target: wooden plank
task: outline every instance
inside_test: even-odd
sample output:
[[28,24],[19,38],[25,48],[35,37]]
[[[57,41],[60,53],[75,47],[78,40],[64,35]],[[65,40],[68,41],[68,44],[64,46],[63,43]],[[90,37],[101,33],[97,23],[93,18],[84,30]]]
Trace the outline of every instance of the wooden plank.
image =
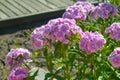
[[72,5],[73,1],[71,0],[72,1],[68,0],[62,0],[60,1],[64,3],[68,6]]
[[39,9],[41,8],[37,8],[39,7],[37,6],[32,2],[30,1],[32,0],[27,1],[29,0],[20,0],[22,1],[26,4],[31,6],[31,7],[37,11],[41,10]]
[[30,0],[37,5],[38,5],[39,8],[41,8],[41,10],[45,11],[51,9],[49,7],[41,3],[36,0],[34,1],[35,0]]
[[61,16],[65,10],[66,9],[59,9],[57,11],[56,9],[46,12],[41,13],[41,12],[35,14],[31,14],[20,16],[15,16],[17,17],[15,18],[16,17],[7,19],[1,20],[0,21],[0,28],[11,27],[16,26],[17,28],[19,24],[20,25],[24,23],[28,23],[36,21],[40,21],[49,20],[54,18],[61,17]]
[[12,5],[23,13],[25,14],[30,13],[29,11],[14,1],[12,0],[7,0],[7,2],[8,2]]
[[3,13],[0,9],[0,18],[3,19],[7,19],[8,17],[8,16],[4,14],[6,13]]
[[51,8],[47,7],[44,5],[40,3],[36,0],[22,0],[24,1],[30,5],[32,6],[30,7],[32,7],[39,11],[42,11],[50,9]]
[[57,6],[51,4],[46,0],[36,0],[39,2],[52,9],[57,8]]
[[2,4],[0,2],[0,8],[6,15],[10,17],[15,16],[17,15],[15,14]]
[[13,12],[17,15],[19,15],[24,14],[22,12],[17,9],[12,5],[10,4],[5,0],[0,0],[0,4],[1,3],[4,5]]
[[68,6],[67,5],[59,0],[45,0],[52,4],[58,7],[59,8],[64,7]]
[[[0,22],[3,21],[7,20],[11,21],[9,20],[20,18],[24,16],[36,15],[37,13],[37,15],[40,14],[44,14],[47,12],[59,10],[63,9],[62,10],[66,8],[64,7],[67,7],[70,2],[67,3],[68,0],[67,1],[61,0],[0,0],[1,4],[0,2],[0,7],[1,11],[0,12],[2,15],[0,15],[0,18],[1,18],[0,21]],[[21,14],[17,16],[16,13],[17,15],[17,11],[15,14],[15,10],[19,11],[20,13],[21,11]],[[46,17],[46,19],[48,14],[46,14],[46,15],[41,17],[41,18],[45,17]],[[58,15],[58,13],[57,13],[53,15]],[[7,3],[7,7],[6,5],[5,3]],[[50,16],[52,16],[51,14]],[[18,23],[20,23],[19,21]]]
[[33,12],[38,12],[36,10],[29,5],[25,4],[23,1],[19,0],[14,0],[15,2],[22,6],[26,9],[32,13]]

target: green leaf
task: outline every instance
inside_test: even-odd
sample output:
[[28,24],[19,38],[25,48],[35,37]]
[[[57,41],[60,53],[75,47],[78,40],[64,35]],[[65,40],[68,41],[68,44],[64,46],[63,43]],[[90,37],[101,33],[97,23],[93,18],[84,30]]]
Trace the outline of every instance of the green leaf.
[[66,80],[64,78],[59,75],[55,75],[55,80]]
[[45,79],[43,80],[65,80],[65,78],[64,78],[59,75],[48,73],[45,75]]
[[74,62],[76,57],[75,58],[76,54],[75,52],[70,52],[68,57],[69,59],[69,63],[71,67],[73,63]]

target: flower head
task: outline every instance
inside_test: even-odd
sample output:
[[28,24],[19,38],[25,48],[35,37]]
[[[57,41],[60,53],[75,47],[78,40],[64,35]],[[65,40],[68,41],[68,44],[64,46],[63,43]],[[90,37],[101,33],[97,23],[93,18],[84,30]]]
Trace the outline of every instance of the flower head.
[[115,16],[117,13],[117,8],[113,5],[109,3],[99,3],[99,5],[94,8],[91,12],[91,14],[90,14],[92,18],[98,18],[99,17],[104,18],[108,18],[111,14],[111,16]]
[[113,23],[110,27],[106,28],[105,33],[109,34],[107,33],[109,33],[111,38],[113,39],[120,40],[120,23]]
[[53,40],[51,41],[56,41],[57,40],[63,43],[64,44],[66,44],[70,41],[65,37],[68,36],[66,37],[71,37],[72,35],[77,33],[80,34],[81,32],[81,28],[77,26],[75,20],[73,19],[69,19],[57,18],[59,19],[54,19],[49,21],[47,25],[49,26],[50,29],[51,27],[51,32],[49,33],[50,35],[49,39]]
[[113,67],[118,68],[120,67],[120,47],[119,47],[115,49],[114,50],[108,57],[108,59],[111,63]]
[[28,76],[27,69],[23,68],[18,68],[11,70],[11,71],[9,75],[8,80],[22,80]]
[[81,31],[81,27],[80,29],[75,23],[75,20],[73,19],[68,19],[58,18],[56,19],[51,20],[45,25],[43,25],[43,26],[36,29],[32,32],[31,37],[31,42],[34,48],[40,49],[45,45],[51,43],[48,41],[52,41],[50,42],[54,43],[58,41],[62,42],[64,44],[68,44],[69,42],[69,40],[65,37],[68,36],[66,37],[71,37],[72,35],[78,33],[79,35]]
[[102,35],[97,32],[90,32],[86,31],[88,32],[84,32],[81,34],[80,45],[79,44],[80,49],[81,49],[87,53],[87,54],[91,54],[92,52],[96,52],[97,50],[101,49],[106,42],[106,41]]
[[[33,47],[37,49],[41,48],[46,44],[46,40],[47,40],[45,36],[49,35],[46,33],[45,35],[45,29],[46,29],[48,28],[44,25],[40,27],[35,29],[32,33],[31,36],[31,43]],[[48,32],[49,34],[49,29]]]
[[6,55],[6,59],[5,60],[6,66],[11,67],[9,68],[14,68],[20,66],[18,65],[22,63],[26,60],[32,55],[27,49],[23,48],[17,48],[15,49],[11,49],[9,53]]
[[82,6],[86,11],[87,16],[95,7],[94,5],[93,5],[89,2],[79,2],[81,1],[77,2],[73,5],[80,6]]
[[81,2],[79,1],[77,2],[73,5],[67,8],[65,13],[63,14],[63,18],[75,19],[84,20],[85,20],[87,16],[90,12],[94,6],[90,3],[88,2]]

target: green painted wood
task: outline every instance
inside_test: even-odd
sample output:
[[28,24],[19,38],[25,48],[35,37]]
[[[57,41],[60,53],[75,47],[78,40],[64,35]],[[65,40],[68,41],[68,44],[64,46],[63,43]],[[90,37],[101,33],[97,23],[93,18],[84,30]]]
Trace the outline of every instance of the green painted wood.
[[12,5],[10,4],[5,0],[1,0],[0,2],[13,12],[17,15],[19,15],[24,14],[22,12],[17,9]]
[[15,14],[12,12],[10,11],[12,10],[10,10],[2,4],[0,2],[0,10],[2,10],[6,15],[10,17],[15,16],[17,15]]
[[[63,13],[65,9],[69,4],[70,3],[71,5],[70,0],[68,3],[68,0],[67,1],[65,0],[66,1],[62,0],[3,0],[3,1],[1,0],[0,1],[0,27],[7,26],[9,25],[10,26],[21,24],[27,22],[38,20],[42,20],[50,18],[55,18],[53,17],[61,16]],[[5,3],[9,4],[7,5],[7,7]],[[3,3],[4,2],[4,5]]]
[[22,1],[26,4],[30,6],[37,11],[41,10],[40,9],[37,5],[32,2],[30,1],[32,0],[20,0]]
[[4,19],[0,20],[0,28],[9,27],[17,26],[16,27],[19,25],[23,24],[24,23],[28,23],[36,21],[42,21],[51,19],[59,17],[61,17],[61,16],[65,10],[64,11],[64,7],[63,9],[57,9],[49,11],[48,11],[41,13],[41,12],[34,14],[36,13],[32,14],[25,15],[13,17],[6,19]]
[[26,9],[32,13],[33,12],[38,12],[36,10],[29,5],[24,3],[22,0],[14,0],[15,2],[22,6]]
[[73,4],[73,2],[69,0],[61,0],[61,2],[62,2],[69,6]]
[[36,0],[37,1],[29,0],[33,3],[34,3],[37,8],[39,8],[39,11],[42,11],[40,10],[45,11],[50,9],[50,8],[41,3],[40,3]]
[[5,15],[6,14],[1,11],[0,12],[0,18],[3,19],[7,19],[8,17],[9,16]]
[[[53,9],[65,8],[64,7],[69,5],[65,3],[69,2],[68,1],[68,0],[67,1],[61,0],[63,1],[59,0],[0,0],[0,6],[2,16],[3,14],[5,15],[3,16],[2,17],[0,20],[3,19],[6,19],[7,15],[9,20],[9,17],[14,17],[14,19],[17,15],[19,17],[25,15],[31,14],[35,14],[39,12],[43,12],[50,11]],[[5,16],[5,18],[3,18],[4,17]]]
[[19,10],[24,14],[26,14],[31,13],[29,11],[22,6],[17,3],[13,0],[5,0],[8,2],[12,5]]
[[67,5],[59,0],[45,0],[52,4],[58,7],[59,8],[64,7],[68,6]]
[[40,3],[41,3],[48,7],[52,9],[57,8],[57,6],[53,5],[46,0],[35,0],[38,1]]

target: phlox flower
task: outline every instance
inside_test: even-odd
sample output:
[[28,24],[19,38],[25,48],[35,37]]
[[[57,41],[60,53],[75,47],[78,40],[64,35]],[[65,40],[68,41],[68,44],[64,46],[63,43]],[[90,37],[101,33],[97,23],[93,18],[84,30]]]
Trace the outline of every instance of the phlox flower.
[[87,16],[89,13],[91,13],[91,12],[95,7],[95,6],[91,4],[92,3],[85,1],[87,2],[83,2],[79,1],[74,4],[74,5],[78,6],[82,6],[86,11]]
[[93,8],[94,7],[91,3],[87,2],[83,2],[79,1],[77,2],[73,5],[67,8],[64,14],[63,13],[63,18],[73,19],[86,20],[87,16]]
[[114,50],[108,57],[108,61],[109,60],[113,67],[118,68],[120,67],[120,47],[119,47],[115,49]]
[[85,31],[87,32],[83,32],[81,35],[81,36],[79,44],[79,48],[86,52],[88,54],[90,54],[97,51],[98,50],[99,50],[103,47],[106,42],[106,41],[102,35],[97,32],[91,32]]
[[55,42],[59,41],[64,44],[68,44],[69,43],[69,39],[65,38],[67,37],[71,37],[72,35],[77,33],[80,34],[81,30],[81,28],[77,26],[74,19],[70,19],[56,18],[58,19],[53,19],[48,22],[47,24],[35,29],[32,33],[31,36],[31,42],[34,48],[39,49],[40,49],[46,45],[47,43],[49,46],[51,40],[51,43],[55,43]]
[[90,16],[93,18],[100,18],[98,17],[103,18],[108,18],[111,14],[111,16],[115,16],[117,13],[117,8],[113,5],[109,3],[99,3],[99,5],[94,8],[91,12]]
[[105,32],[106,34],[110,34],[110,37],[113,39],[120,40],[120,23],[113,23],[110,27],[106,28]]
[[26,49],[24,48],[18,48],[14,49],[11,49],[10,51],[6,56],[5,62],[7,67],[14,68],[18,67],[18,66],[30,57],[32,56],[32,53]]
[[20,68],[16,68],[12,70],[11,71],[8,77],[8,80],[22,80],[28,76],[28,73],[26,68],[22,68],[18,67]]
[[39,49],[43,47],[44,45],[45,47],[46,41],[47,40],[45,36],[49,35],[47,33],[49,33],[49,30],[46,32],[46,35],[45,33],[45,29],[49,29],[46,27],[46,25],[44,25],[42,26],[37,28],[32,32],[31,37],[31,43],[34,48]]

